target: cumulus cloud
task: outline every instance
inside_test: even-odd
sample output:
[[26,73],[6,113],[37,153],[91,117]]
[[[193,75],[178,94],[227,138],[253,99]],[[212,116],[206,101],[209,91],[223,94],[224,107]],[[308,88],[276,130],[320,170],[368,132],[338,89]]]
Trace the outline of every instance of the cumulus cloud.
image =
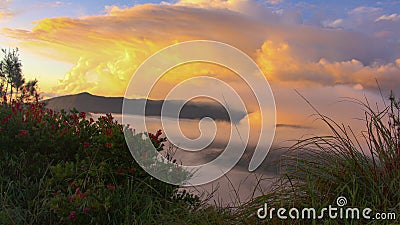
[[400,84],[400,68],[399,63],[400,59],[397,59],[392,62],[384,63],[380,63],[376,62],[369,65],[366,65],[356,59],[336,61],[332,61],[322,58],[316,62],[309,61],[293,53],[291,46],[284,42],[274,42],[268,39],[257,52],[257,62],[263,70],[269,75],[270,79],[294,85],[298,84],[302,85],[307,84],[315,85],[320,84],[328,86],[341,85],[347,85],[352,86],[357,90],[367,89],[376,90],[376,78],[386,90],[393,90],[398,89],[398,84]]
[[[288,23],[287,15],[278,15],[271,10],[252,1],[240,1],[236,0],[226,1],[190,1],[184,0],[175,4],[139,5],[128,8],[121,8],[114,6],[107,6],[105,15],[71,18],[63,17],[39,20],[32,30],[3,29],[4,34],[21,41],[21,45],[52,58],[76,64],[53,91],[60,93],[75,93],[85,91],[106,95],[122,95],[130,78],[136,69],[147,57],[166,46],[183,41],[199,39],[208,39],[228,43],[242,50],[258,62],[269,80],[273,82],[307,85],[330,85],[345,84],[358,89],[363,88],[370,89],[374,86],[375,78],[388,87],[398,88],[400,82],[398,78],[400,53],[399,45],[351,31],[322,29],[318,27],[300,25],[295,22]],[[358,8],[353,13],[372,12],[377,9]],[[342,21],[332,21],[332,25],[340,25]]]

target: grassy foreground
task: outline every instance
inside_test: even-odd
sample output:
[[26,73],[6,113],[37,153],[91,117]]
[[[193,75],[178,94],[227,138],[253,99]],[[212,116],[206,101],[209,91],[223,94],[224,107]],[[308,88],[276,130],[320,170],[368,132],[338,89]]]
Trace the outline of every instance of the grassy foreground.
[[[400,106],[400,102],[391,95],[390,104],[382,110],[373,110],[369,103],[356,100],[352,100],[355,104],[359,104],[364,108],[366,129],[362,134],[362,139],[357,136],[350,127],[340,124],[321,114],[312,106],[321,120],[330,128],[332,135],[326,136],[316,136],[299,141],[289,149],[288,156],[282,159],[283,171],[280,180],[275,186],[275,190],[267,195],[259,197],[243,206],[241,212],[241,216],[249,216],[265,203],[270,207],[289,209],[295,207],[299,209],[312,207],[316,209],[318,218],[321,209],[330,205],[338,207],[338,198],[346,198],[343,208],[349,207],[362,209],[367,208],[373,209],[369,215],[371,219],[355,219],[338,219],[330,219],[325,212],[323,219],[313,220],[300,220],[284,221],[276,219],[264,221],[269,222],[291,224],[400,224]],[[390,213],[392,218],[394,213],[396,218],[384,220],[379,219],[375,213]]]
[[[14,102],[10,105],[3,103],[0,107],[0,224],[258,224],[262,223],[285,224],[398,224],[400,207],[400,103],[392,97],[388,107],[378,112],[365,105],[366,132],[364,134],[364,144],[358,142],[351,129],[338,124],[319,113],[319,117],[332,129],[332,136],[314,137],[300,141],[289,150],[292,156],[281,160],[284,167],[281,178],[271,193],[252,200],[234,210],[220,207],[206,205],[199,197],[180,191],[177,186],[167,184],[152,178],[138,166],[131,156],[123,135],[124,128],[109,115],[102,117],[97,121],[90,119],[82,112],[54,112],[38,102],[26,104]],[[368,207],[375,212],[397,212],[397,220],[331,220],[327,217],[319,220],[282,220],[276,218],[260,220],[256,215],[257,210],[266,203],[272,208],[313,207],[318,210],[329,205],[336,205],[338,196],[346,196],[348,206],[363,208]],[[156,148],[162,151],[165,139],[161,138],[161,132],[149,135]]]

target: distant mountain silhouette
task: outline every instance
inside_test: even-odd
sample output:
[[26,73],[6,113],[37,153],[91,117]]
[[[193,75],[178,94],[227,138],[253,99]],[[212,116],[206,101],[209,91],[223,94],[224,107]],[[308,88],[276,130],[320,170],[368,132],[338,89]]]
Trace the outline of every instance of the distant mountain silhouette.
[[[46,103],[46,107],[58,111],[62,109],[69,110],[74,108],[79,111],[97,113],[109,113],[120,114],[122,113],[123,97],[110,97],[96,96],[86,92],[78,94],[55,97],[44,101]],[[183,119],[200,119],[205,117],[209,117],[215,120],[231,121],[227,112],[221,104],[212,103],[188,102],[190,103],[185,104],[180,113],[179,117]],[[165,101],[161,100],[131,99],[127,99],[126,103],[128,114],[137,115],[143,115],[143,110],[139,107],[130,107],[146,104],[146,116],[161,116],[161,109]],[[233,123],[241,120],[246,114],[245,112],[233,111],[231,114]],[[167,101],[172,106],[180,107],[179,106],[183,101],[177,101]],[[165,115],[172,117],[172,115]]]

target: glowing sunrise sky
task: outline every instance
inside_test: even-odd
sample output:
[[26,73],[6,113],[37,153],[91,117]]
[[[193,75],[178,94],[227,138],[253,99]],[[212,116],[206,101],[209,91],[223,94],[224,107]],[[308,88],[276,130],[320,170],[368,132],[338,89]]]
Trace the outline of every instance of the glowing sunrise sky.
[[[346,107],[330,106],[340,97],[365,95],[378,99],[376,79],[386,94],[390,89],[400,92],[400,1],[322,1],[268,0],[214,0],[146,1],[110,0],[78,1],[73,0],[55,1],[0,0],[0,47],[19,47],[25,75],[28,79],[37,78],[43,97],[84,92],[106,96],[123,96],[127,85],[136,68],[148,57],[162,48],[181,41],[203,39],[220,41],[234,46],[248,54],[261,68],[270,83],[274,93],[278,110],[278,122],[298,124],[299,116],[311,113],[293,90],[298,90],[328,112],[334,112],[342,117],[346,115]],[[213,74],[231,83],[242,93],[247,94],[228,71],[211,66],[206,72],[203,65],[193,65],[176,71],[164,80],[160,88],[171,86],[186,77],[204,74]],[[162,97],[158,92],[153,97]]]

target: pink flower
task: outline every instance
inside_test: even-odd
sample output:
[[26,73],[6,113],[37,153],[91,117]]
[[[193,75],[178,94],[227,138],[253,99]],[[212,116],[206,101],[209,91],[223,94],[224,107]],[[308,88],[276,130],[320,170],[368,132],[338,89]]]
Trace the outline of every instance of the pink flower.
[[91,208],[89,207],[84,207],[83,210],[83,212],[89,212]]
[[75,194],[78,195],[81,193],[79,186],[77,189],[76,187]]
[[83,192],[81,193],[80,194],[80,198],[82,199],[86,197],[87,195],[87,194]]
[[71,211],[68,217],[68,219],[71,219],[69,220],[76,218],[76,212],[75,211]]
[[108,183],[107,188],[111,190],[115,190],[115,186],[111,184],[109,184]]

